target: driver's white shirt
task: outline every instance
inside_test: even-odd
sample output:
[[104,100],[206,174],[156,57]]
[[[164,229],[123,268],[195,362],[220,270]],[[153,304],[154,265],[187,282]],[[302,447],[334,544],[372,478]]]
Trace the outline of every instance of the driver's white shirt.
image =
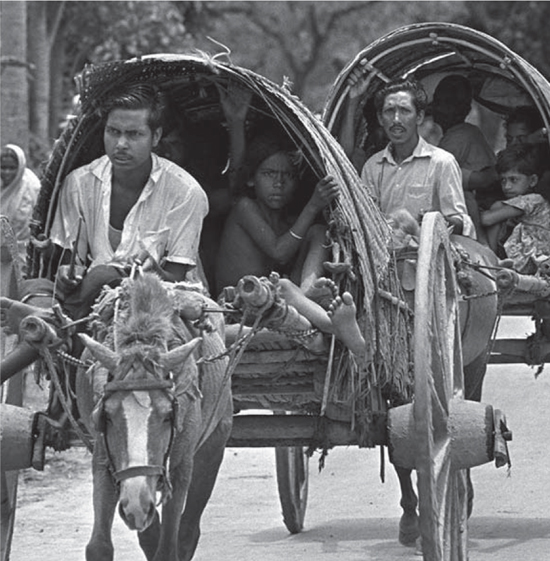
[[412,154],[398,165],[393,156],[389,145],[383,150],[373,155],[365,164],[362,170],[361,177],[364,184],[375,198],[382,213],[388,216],[401,209],[407,209],[419,222],[424,212],[439,211],[446,217],[459,216],[463,223],[463,235],[476,239],[475,228],[471,219],[467,212],[462,185],[461,171],[456,160],[452,154],[427,142],[421,136]]
[[200,185],[189,173],[170,161],[153,154],[152,169],[150,176],[138,200],[125,219],[120,243],[115,252],[109,241],[109,224],[112,166],[106,155],[71,172],[64,181],[50,236],[53,242],[64,248],[72,250],[81,216],[82,224],[78,242],[77,253],[81,264],[85,264],[88,258],[91,262],[90,268],[102,264],[125,266],[142,253],[144,246],[160,264],[163,260],[181,264],[196,265],[202,224],[209,208],[206,194]]

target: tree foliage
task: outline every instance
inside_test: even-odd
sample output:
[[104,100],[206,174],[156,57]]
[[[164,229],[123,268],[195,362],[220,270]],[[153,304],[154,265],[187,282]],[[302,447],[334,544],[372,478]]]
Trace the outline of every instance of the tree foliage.
[[365,46],[392,30],[407,24],[425,21],[445,21],[463,24],[487,33],[499,39],[545,74],[550,77],[550,44],[546,39],[546,30],[550,15],[550,2],[443,2],[421,1],[414,2],[374,1],[273,1],[269,2],[215,1],[67,1],[27,2],[31,16],[45,21],[30,21],[29,28],[42,31],[29,39],[33,68],[31,82],[31,127],[35,135],[41,136],[44,144],[50,144],[58,131],[58,124],[69,110],[75,92],[73,78],[87,64],[134,57],[145,54],[166,52],[181,53],[199,49],[213,55],[225,52],[231,62],[251,69],[278,83],[286,83],[313,111],[321,111],[330,88],[339,72]]
[[[291,83],[293,92],[302,98],[312,109],[320,111],[331,84],[345,64],[353,58],[357,52],[382,35],[405,24],[422,21],[453,21],[465,12],[461,2],[386,2],[382,1],[350,2],[279,1],[273,2],[230,2],[201,2],[205,34],[210,36],[230,50],[232,62],[252,69],[278,83]],[[201,48],[208,51],[221,48],[197,35],[197,41]]]
[[120,59],[126,59],[146,54],[164,52],[181,52],[192,46],[190,37],[186,30],[181,13],[171,2],[125,1],[84,1],[86,2],[68,2],[65,23],[67,38],[67,48],[72,52],[77,53],[76,64],[81,67],[84,62],[97,63]]
[[126,59],[145,54],[165,52],[183,52],[192,47],[193,39],[186,30],[181,11],[170,2],[126,1],[100,1],[40,2],[28,2],[29,28],[29,61],[33,68],[29,101],[29,111],[35,161],[42,159],[58,134],[64,115],[71,111],[71,105],[75,93],[74,76],[90,63],[98,63],[119,59]]
[[530,63],[549,80],[550,78],[550,43],[548,39],[548,25],[550,21],[550,3],[543,1],[533,1],[491,2],[484,1],[480,2],[465,2],[467,10],[466,16],[460,23],[491,35],[499,40]]

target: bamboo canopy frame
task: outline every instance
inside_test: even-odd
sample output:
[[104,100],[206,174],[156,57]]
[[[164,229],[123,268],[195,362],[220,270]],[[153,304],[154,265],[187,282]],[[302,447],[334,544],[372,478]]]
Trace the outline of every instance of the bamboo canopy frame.
[[[377,92],[388,81],[399,78],[414,77],[421,81],[428,81],[429,77],[453,73],[462,73],[470,79],[474,90],[474,99],[482,105],[504,116],[518,105],[534,105],[540,113],[547,131],[550,131],[550,83],[534,67],[499,41],[486,34],[457,24],[429,22],[402,27],[389,33],[363,49],[345,67],[334,82],[323,111],[323,120],[331,132],[338,133],[349,91],[346,81],[354,69],[362,67],[369,83],[363,100],[363,104]],[[358,112],[356,125],[360,126]]]

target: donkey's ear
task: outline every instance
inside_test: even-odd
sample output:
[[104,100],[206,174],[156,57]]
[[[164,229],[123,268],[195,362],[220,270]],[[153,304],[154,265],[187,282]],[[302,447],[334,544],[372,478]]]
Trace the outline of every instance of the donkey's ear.
[[82,341],[96,360],[110,372],[114,371],[118,363],[118,358],[115,352],[93,339],[84,333],[78,335]]
[[160,358],[162,366],[168,370],[172,370],[181,365],[189,358],[192,353],[202,341],[202,337],[197,337],[187,343],[161,355]]

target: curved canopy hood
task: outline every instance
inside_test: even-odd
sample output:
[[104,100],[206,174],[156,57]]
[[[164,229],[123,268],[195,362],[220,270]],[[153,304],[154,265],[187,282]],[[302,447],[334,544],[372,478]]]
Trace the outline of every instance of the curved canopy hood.
[[474,100],[491,110],[504,115],[518,105],[535,105],[543,117],[546,128],[550,129],[550,84],[534,67],[499,41],[484,33],[459,25],[447,23],[421,23],[400,28],[373,42],[359,53],[342,71],[337,78],[328,97],[322,117],[330,130],[337,129],[342,107],[348,95],[347,78],[356,67],[363,67],[369,81],[366,98],[372,97],[378,89],[390,80],[412,76],[423,82],[430,96],[440,78],[447,74],[458,73],[465,75],[470,79],[474,90]]

